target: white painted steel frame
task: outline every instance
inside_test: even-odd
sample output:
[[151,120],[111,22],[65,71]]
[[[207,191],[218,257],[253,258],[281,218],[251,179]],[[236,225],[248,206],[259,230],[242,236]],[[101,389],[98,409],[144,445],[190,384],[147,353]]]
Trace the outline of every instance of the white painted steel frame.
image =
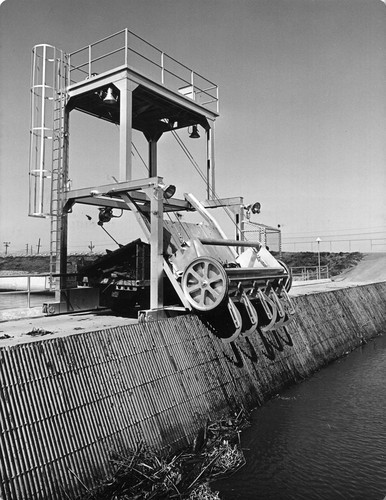
[[[132,210],[146,238],[150,244],[150,310],[159,311],[164,307],[163,292],[163,273],[166,273],[185,308],[190,310],[191,308],[180,292],[179,288],[163,257],[163,221],[164,205],[163,190],[160,185],[164,182],[161,176],[102,186],[98,188],[104,192],[104,197],[89,195],[94,188],[87,188],[68,192],[65,210],[69,211],[74,203],[93,201],[100,206],[106,206],[107,194],[115,197],[115,203],[120,198],[122,204],[126,204],[126,209]],[[140,213],[135,202],[139,198],[148,205],[149,221]],[[179,200],[170,199],[167,204],[168,208],[178,201],[180,205],[175,210],[189,209],[190,205]],[[63,243],[63,250],[67,246]]]
[[[159,69],[159,78],[161,85],[167,84],[166,77],[168,76],[179,81],[179,86],[190,85],[192,89],[193,100],[202,95],[207,99],[201,103],[201,106],[215,105],[216,114],[219,112],[219,101],[218,86],[205,77],[194,71],[182,63],[126,28],[122,30],[75,51],[69,54],[70,68],[70,78],[74,78],[74,74],[77,70],[85,76],[81,79],[90,78],[94,75],[93,64],[104,59],[107,61],[109,56],[124,51],[122,62],[127,67],[131,59],[128,55],[132,54],[139,57],[140,61],[149,63],[151,67],[155,67]],[[106,43],[122,35],[122,42],[124,45],[114,50],[110,50],[102,55],[93,58],[93,50],[95,46]],[[74,58],[84,53],[85,60],[81,64],[75,65],[73,63]],[[145,54],[145,50],[150,49],[158,54],[157,58],[151,58]],[[142,45],[142,51],[136,50],[134,46],[138,40]],[[188,79],[182,76],[182,71],[186,71],[188,75]],[[172,65],[180,70],[180,74],[177,73],[177,69],[171,70]],[[198,84],[200,79],[203,84]],[[170,60],[171,66],[167,65]]]
[[[57,300],[61,300],[61,292],[65,286],[65,277],[67,270],[67,240],[68,224],[67,217],[73,203],[87,203],[99,206],[116,206],[127,208],[127,202],[118,195],[125,191],[140,190],[145,197],[144,202],[148,201],[150,214],[151,274],[151,309],[159,309],[163,307],[162,279],[164,266],[163,251],[163,213],[165,209],[162,190],[159,185],[161,179],[157,177],[156,150],[157,143],[150,144],[149,155],[151,162],[150,178],[144,182],[140,181],[132,183],[132,123],[133,91],[140,85],[175,104],[202,117],[207,125],[207,180],[208,198],[213,198],[215,189],[214,146],[214,123],[218,113],[218,87],[211,82],[161,51],[161,83],[157,83],[145,75],[129,66],[129,34],[147,43],[126,29],[116,34],[112,35],[67,56],[60,51],[61,56],[69,59],[68,65],[69,69],[67,84],[61,91],[66,93],[65,108],[63,112],[65,129],[61,138],[63,153],[61,157],[61,167],[64,178],[68,178],[69,167],[68,162],[68,126],[70,113],[73,108],[72,99],[113,84],[120,91],[119,142],[119,186],[98,186],[94,188],[102,195],[93,196],[88,188],[66,193],[67,187],[60,186],[61,192],[56,195],[62,197],[58,206],[62,212],[56,214],[57,222],[52,234],[56,231],[56,240],[61,252],[56,251],[56,272],[61,275],[59,290],[57,290]],[[124,65],[108,69],[99,75],[92,72],[92,63],[119,51],[120,49],[108,52],[102,56],[92,59],[92,50],[94,46],[111,39],[115,36],[124,33],[125,52]],[[210,91],[215,89],[216,112],[206,106],[212,100],[202,103],[181,94],[178,90],[165,85],[165,76],[173,74],[164,63],[167,58],[190,72],[188,83],[192,86],[194,96],[201,92],[211,97]],[[193,208],[188,202],[180,200],[168,200],[167,211]],[[72,58],[83,50],[87,50],[88,61],[76,67],[71,63]],[[71,76],[78,69],[84,74],[80,81],[71,81]],[[197,78],[200,78],[210,86],[204,90],[197,83]],[[83,70],[86,65],[87,71]]]

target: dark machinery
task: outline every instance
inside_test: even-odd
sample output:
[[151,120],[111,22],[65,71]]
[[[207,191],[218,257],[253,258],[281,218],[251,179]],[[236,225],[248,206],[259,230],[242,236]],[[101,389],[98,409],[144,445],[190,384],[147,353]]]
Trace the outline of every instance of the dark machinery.
[[[92,263],[78,267],[78,285],[85,286],[99,289],[99,306],[106,307],[119,314],[133,317],[137,317],[140,311],[150,307],[150,245],[137,239],[132,242],[114,251],[108,251],[107,254],[97,259]],[[165,305],[175,304],[178,299],[169,281],[164,279]]]

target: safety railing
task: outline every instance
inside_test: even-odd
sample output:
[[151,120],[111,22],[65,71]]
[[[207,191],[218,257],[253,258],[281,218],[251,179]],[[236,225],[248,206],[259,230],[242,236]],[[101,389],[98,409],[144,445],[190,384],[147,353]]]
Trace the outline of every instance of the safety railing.
[[46,301],[48,297],[52,297],[53,293],[50,290],[50,274],[11,274],[9,275],[0,276],[0,310],[21,308],[26,307],[30,308],[41,304]]
[[304,281],[322,279],[329,279],[329,269],[327,265],[325,266],[307,266],[291,267],[292,278],[296,281]]
[[120,66],[127,66],[149,78],[193,100],[199,104],[218,113],[219,103],[218,86],[209,80],[127,29],[125,29],[69,54],[70,84],[74,84]]

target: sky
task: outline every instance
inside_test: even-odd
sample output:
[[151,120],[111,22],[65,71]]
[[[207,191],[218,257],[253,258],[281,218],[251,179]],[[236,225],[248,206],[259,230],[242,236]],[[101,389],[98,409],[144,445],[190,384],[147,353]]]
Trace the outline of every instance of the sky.
[[[281,226],[284,250],[316,250],[316,238],[321,238],[321,251],[386,251],[386,5],[380,0],[7,0],[0,5],[0,164],[0,254],[5,252],[5,242],[9,242],[8,253],[36,251],[40,239],[40,253],[49,251],[49,220],[28,217],[28,160],[29,156],[31,51],[35,44],[48,43],[69,53],[123,29],[127,28],[215,83],[219,86],[220,114],[215,127],[216,194],[220,197],[243,196],[245,203],[261,202],[262,211],[250,220],[276,227]],[[118,167],[118,127],[72,111],[70,121],[70,176],[82,187],[110,183]],[[172,142],[173,138],[163,136],[159,144],[159,173],[167,183],[177,184],[177,197],[190,190],[200,199],[205,199],[205,186],[192,166]],[[97,225],[97,208],[78,208],[70,215],[69,252],[85,252],[92,241],[94,252],[114,247],[114,243]],[[141,235],[129,214],[120,219],[113,220],[107,229],[121,244]],[[134,174],[138,179],[147,176],[144,166],[138,157],[134,159]],[[206,159],[198,145],[191,145],[199,161]],[[185,130],[179,134],[189,148],[192,142]],[[228,232],[234,230],[220,214],[220,219]],[[138,137],[138,149],[145,147],[144,139]]]

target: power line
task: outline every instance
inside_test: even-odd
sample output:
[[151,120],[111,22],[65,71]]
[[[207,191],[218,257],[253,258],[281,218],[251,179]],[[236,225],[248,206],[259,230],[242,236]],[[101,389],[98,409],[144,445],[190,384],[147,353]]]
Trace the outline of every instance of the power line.
[[[332,229],[328,230],[331,232],[336,232],[340,233],[343,231],[356,231],[358,232],[353,234],[359,234],[359,231],[372,229],[386,228],[386,227],[385,225],[381,225],[383,226],[377,226],[370,228],[369,227],[363,228],[352,228]],[[324,236],[329,235],[329,233],[325,234],[326,232],[325,230],[321,231],[317,230],[312,230],[314,231],[309,231],[292,233],[288,233],[285,235],[289,236],[300,235],[302,234],[307,235],[313,234],[326,235]],[[386,232],[386,230],[384,231],[380,231],[382,232]]]
[[[385,237],[377,238],[350,238],[346,239],[326,240],[322,240],[321,243],[339,242],[358,241],[377,241],[384,240],[386,243],[386,235]],[[282,244],[302,244],[315,243],[316,240],[309,240],[305,241],[282,241]]]
[[141,155],[139,151],[133,142],[131,143],[137,154],[141,160],[147,171],[147,173],[149,169],[148,166],[145,161]]
[[[374,235],[378,234],[382,234],[386,233],[386,229],[385,231],[371,232],[357,233],[337,234],[338,235],[326,234],[324,235],[320,233],[313,232],[313,234],[321,234],[324,238],[331,237],[350,236]],[[298,239],[307,238],[310,236],[293,236],[290,238],[294,239]],[[289,235],[285,234],[284,233],[283,238],[285,238]]]
[[5,255],[9,254],[8,253],[8,247],[10,246],[11,242],[3,242],[3,243],[5,247]]

